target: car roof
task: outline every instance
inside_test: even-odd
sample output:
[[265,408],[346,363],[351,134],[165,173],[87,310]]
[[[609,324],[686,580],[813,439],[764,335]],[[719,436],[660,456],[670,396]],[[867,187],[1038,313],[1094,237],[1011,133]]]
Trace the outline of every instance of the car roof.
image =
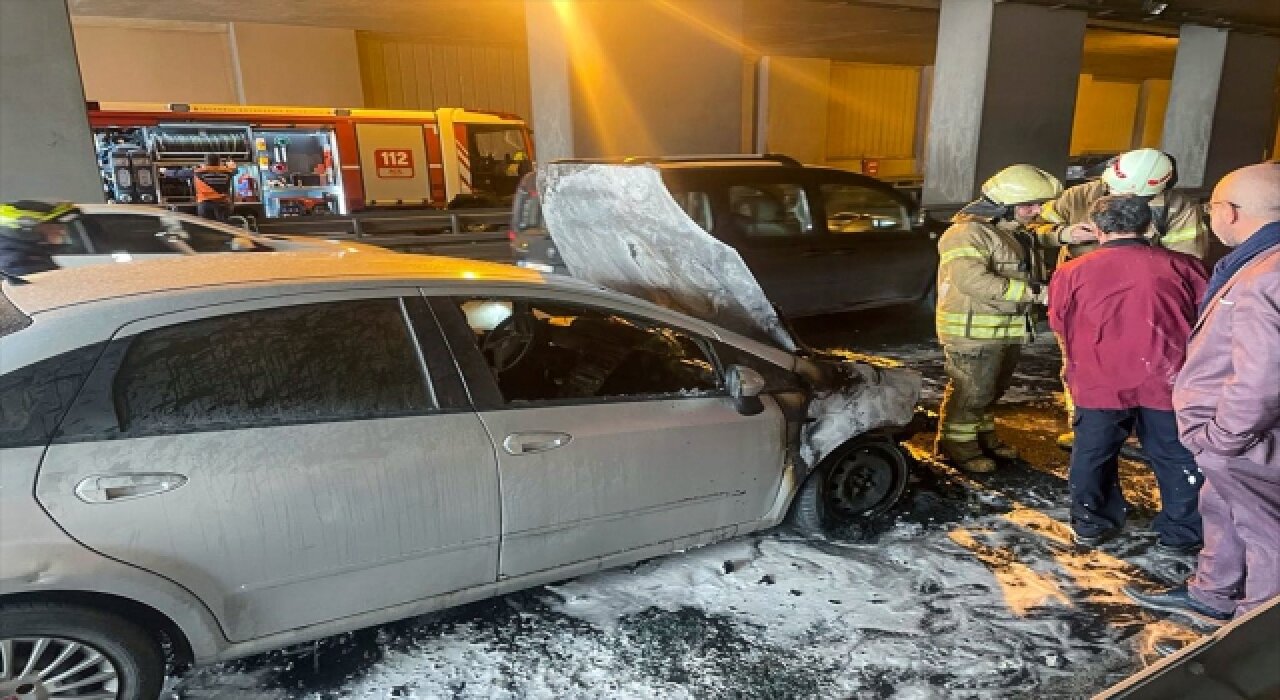
[[361,251],[306,252],[216,253],[137,261],[126,264],[75,267],[27,276],[25,284],[4,283],[3,292],[18,308],[30,315],[68,306],[124,297],[209,287],[238,286],[272,286],[292,282],[310,283],[345,280],[412,280],[423,283],[463,283],[474,280],[545,284],[541,273],[513,266],[462,259],[394,253]]
[[[279,291],[284,285],[301,287],[338,282],[384,282],[436,287],[456,285],[461,294],[476,288],[510,285],[585,296],[710,333],[722,340],[790,370],[796,358],[785,350],[738,334],[706,321],[635,297],[569,277],[548,275],[516,266],[456,258],[361,250],[352,252],[293,252],[215,253],[136,261],[126,264],[76,267],[28,275],[22,284],[7,280],[0,283],[0,302],[5,297],[15,307],[0,315],[0,325],[14,324],[13,331],[29,324],[32,316],[69,307],[176,293],[189,296],[216,289],[254,292],[258,288]],[[8,305],[0,303],[0,313]],[[89,307],[85,313],[97,313]]]

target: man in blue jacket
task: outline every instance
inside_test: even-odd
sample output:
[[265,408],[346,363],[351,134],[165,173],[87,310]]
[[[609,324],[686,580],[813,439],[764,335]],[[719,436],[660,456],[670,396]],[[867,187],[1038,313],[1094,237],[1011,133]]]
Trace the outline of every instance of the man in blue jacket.
[[1048,294],[1050,324],[1061,340],[1065,361],[1065,378],[1076,404],[1073,422],[1076,438],[1069,471],[1072,527],[1077,544],[1094,547],[1123,528],[1127,508],[1118,477],[1118,457],[1127,437],[1135,428],[1148,454],[1160,489],[1162,510],[1152,523],[1161,549],[1179,554],[1193,554],[1202,544],[1202,525],[1196,502],[1203,478],[1192,455],[1181,445],[1172,400],[1174,382],[1185,361],[1186,345],[1197,316],[1197,305],[1207,287],[1207,275],[1197,258],[1154,246],[1144,236],[1152,213],[1146,201],[1133,195],[1107,196],[1093,204],[1089,213],[1102,245],[1094,252],[1065,263],[1053,277]]

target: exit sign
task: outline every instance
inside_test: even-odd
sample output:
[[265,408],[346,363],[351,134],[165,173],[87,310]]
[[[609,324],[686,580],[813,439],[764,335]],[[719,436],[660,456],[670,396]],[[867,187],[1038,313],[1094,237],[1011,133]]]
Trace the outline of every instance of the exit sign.
[[377,178],[414,178],[413,152],[408,149],[376,149],[374,153]]

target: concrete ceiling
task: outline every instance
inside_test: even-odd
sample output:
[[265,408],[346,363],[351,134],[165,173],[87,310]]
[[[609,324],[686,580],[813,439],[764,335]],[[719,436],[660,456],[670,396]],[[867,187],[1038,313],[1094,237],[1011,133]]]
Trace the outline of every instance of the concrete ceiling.
[[[68,0],[73,15],[216,22],[236,21],[337,27],[482,42],[517,43],[524,42],[523,0]],[[744,0],[744,38],[748,51],[763,54],[828,57],[839,60],[928,66],[933,61],[940,0]],[[1028,3],[1087,10],[1092,18],[1084,53],[1084,72],[1115,77],[1169,77],[1172,72],[1177,26],[1185,21],[1222,26],[1231,26],[1280,35],[1280,0],[1021,0]],[[1153,3],[1168,3],[1161,13],[1152,16]],[[623,2],[629,0],[578,0],[602,2]]]

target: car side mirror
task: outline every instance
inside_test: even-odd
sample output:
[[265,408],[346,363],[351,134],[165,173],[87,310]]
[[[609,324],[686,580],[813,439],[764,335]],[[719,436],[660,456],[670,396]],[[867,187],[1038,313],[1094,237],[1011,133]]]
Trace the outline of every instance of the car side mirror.
[[760,397],[766,383],[764,377],[754,369],[741,365],[731,365],[726,372],[726,387],[739,413],[745,416],[757,415],[764,410],[764,405]]

